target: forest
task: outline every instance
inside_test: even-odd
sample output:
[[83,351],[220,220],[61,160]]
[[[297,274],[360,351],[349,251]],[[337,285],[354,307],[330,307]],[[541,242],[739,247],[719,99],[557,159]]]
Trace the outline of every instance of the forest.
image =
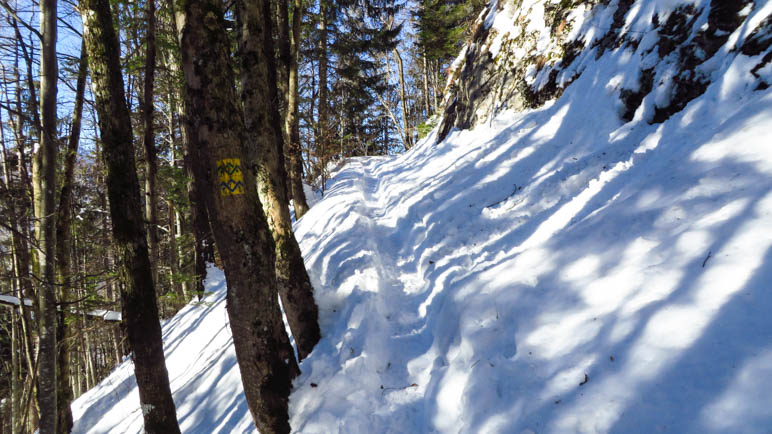
[[[232,288],[234,324],[262,314],[271,326],[279,330],[278,304],[270,303],[272,291],[281,293],[302,361],[320,337],[312,288],[292,232],[291,218],[300,218],[308,209],[305,194],[323,194],[329,168],[346,157],[365,155],[391,155],[408,149],[436,123],[449,64],[483,4],[479,1],[405,3],[396,1],[144,1],[2,0],[0,31],[0,126],[3,170],[0,179],[0,286],[1,416],[3,432],[70,432],[72,425],[69,403],[97,384],[128,355],[135,359],[147,432],[179,432],[163,366],[159,320],[171,318],[183,305],[202,296],[207,262],[226,268]],[[264,335],[253,330],[241,339],[244,361],[255,360],[272,374],[255,373],[250,407],[262,432],[287,431],[286,400],[296,363],[284,368],[251,350]],[[285,335],[262,350],[294,360]],[[285,382],[274,395],[263,390],[270,381]],[[253,259],[241,264],[244,248]],[[279,413],[268,417],[263,404]]]
[[504,433],[573,432],[765,433],[772,424],[772,316],[772,163],[768,135],[772,114],[772,0],[0,0],[0,433],[363,433]]

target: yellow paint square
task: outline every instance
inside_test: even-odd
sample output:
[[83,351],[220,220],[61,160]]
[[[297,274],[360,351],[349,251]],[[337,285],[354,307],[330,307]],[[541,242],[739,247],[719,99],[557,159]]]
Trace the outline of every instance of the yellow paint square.
[[245,193],[245,186],[243,180],[243,176],[240,164],[240,159],[236,158],[230,158],[217,161],[217,169],[219,180],[219,188],[221,196],[239,195]]

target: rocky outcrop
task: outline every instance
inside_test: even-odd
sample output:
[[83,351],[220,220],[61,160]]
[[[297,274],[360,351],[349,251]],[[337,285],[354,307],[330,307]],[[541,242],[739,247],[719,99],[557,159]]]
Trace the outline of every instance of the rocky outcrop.
[[[750,56],[755,63],[749,71],[757,78],[757,90],[765,90],[772,80],[767,67],[771,59],[772,27],[769,8],[763,1],[743,0],[493,0],[476,22],[471,37],[450,69],[445,100],[445,111],[438,136],[440,141],[454,128],[470,128],[504,109],[520,110],[539,107],[548,101],[560,97],[564,90],[594,62],[603,62],[604,58],[625,51],[626,65],[620,65],[621,80],[613,88],[619,101],[619,118],[626,122],[633,120],[647,96],[652,102],[652,108],[640,114],[648,123],[661,123],[684,108],[692,100],[704,92],[713,79],[717,53]],[[601,90],[608,83],[598,83]]]

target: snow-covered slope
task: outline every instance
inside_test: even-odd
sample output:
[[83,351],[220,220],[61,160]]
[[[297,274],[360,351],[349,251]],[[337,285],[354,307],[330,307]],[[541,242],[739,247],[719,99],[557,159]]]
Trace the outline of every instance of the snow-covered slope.
[[[625,50],[612,51],[589,62],[560,98],[532,111],[502,112],[471,131],[453,130],[441,144],[429,138],[397,158],[354,158],[334,175],[325,196],[295,227],[316,290],[324,339],[302,366],[290,401],[292,428],[303,433],[524,433],[565,432],[772,433],[772,94],[759,83],[772,80],[770,66],[751,72],[768,51],[751,56],[727,49],[714,56],[712,80],[705,92],[662,123],[648,124],[645,113],[654,108],[655,98],[644,98],[632,122],[621,121],[615,84],[625,80]],[[241,388],[225,310],[223,279],[216,271],[207,284],[214,293],[203,303],[189,306],[164,326],[168,367],[182,429],[189,433],[254,432]],[[129,361],[73,405],[77,432],[141,432],[141,415]],[[749,20],[768,20],[772,6],[759,0],[747,10]],[[741,41],[753,28],[740,28],[728,38]]]

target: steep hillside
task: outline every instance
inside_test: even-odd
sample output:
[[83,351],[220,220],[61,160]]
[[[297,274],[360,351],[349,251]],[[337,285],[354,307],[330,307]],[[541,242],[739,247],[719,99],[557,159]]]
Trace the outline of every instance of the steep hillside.
[[[650,123],[662,123],[704,92],[710,84],[722,75],[727,60],[742,55],[753,58],[745,70],[758,80],[753,84],[758,91],[769,88],[772,34],[772,24],[765,1],[739,0],[647,0],[494,0],[475,23],[473,35],[451,68],[446,98],[447,106],[439,139],[443,139],[452,127],[468,128],[507,108],[517,110],[537,107],[561,95],[566,88],[583,74],[594,74],[596,78],[593,92],[607,92],[615,97],[615,116],[625,121],[638,117]],[[599,64],[607,64],[611,74],[597,75]]]
[[[534,101],[528,92],[483,91],[500,82],[500,63],[479,63],[471,45],[459,60],[455,85],[460,93],[475,75],[484,84],[474,98],[450,100],[444,140],[437,141],[440,129],[402,156],[352,159],[331,178],[326,195],[295,227],[317,293],[323,339],[303,365],[290,402],[292,428],[303,433],[418,433],[422,432],[507,433],[577,432],[768,433],[772,424],[772,200],[772,105],[769,22],[772,5],[769,1],[743,2],[730,27],[710,22],[717,12],[708,1],[684,2],[673,0],[603,3],[525,0],[484,11],[479,32],[488,32],[488,52],[504,53],[513,42],[491,35],[511,25],[508,17],[537,17],[536,9],[565,6],[565,39],[552,39],[550,25],[537,45],[584,43],[572,62],[547,61],[540,67],[523,67],[523,81],[535,94],[556,85],[536,103],[514,104],[517,99]],[[170,378],[183,431],[193,433],[254,432],[241,388],[227,322],[222,279],[216,272],[208,284],[213,293],[203,304],[190,305],[163,327]],[[141,417],[129,362],[75,403],[76,432],[141,432]],[[700,79],[679,81],[687,53],[707,59],[690,70]],[[675,33],[661,33],[681,16],[687,17]],[[614,43],[624,34],[640,37],[635,43]],[[672,34],[672,52],[663,47],[662,34]],[[476,67],[492,70],[487,79],[473,72]],[[709,46],[689,45],[689,41],[711,40]],[[459,125],[477,125],[469,131],[452,128]]]

